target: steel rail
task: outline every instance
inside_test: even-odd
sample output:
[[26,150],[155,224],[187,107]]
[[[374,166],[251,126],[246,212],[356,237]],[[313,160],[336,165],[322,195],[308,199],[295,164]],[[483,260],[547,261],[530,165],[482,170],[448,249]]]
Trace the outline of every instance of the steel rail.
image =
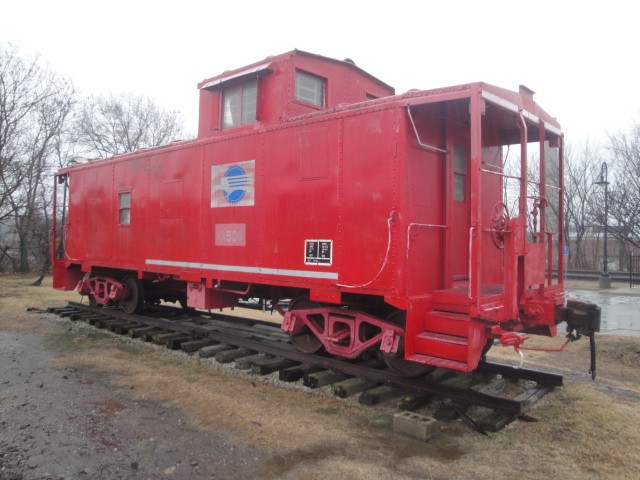
[[[443,384],[426,378],[414,379],[401,377],[389,370],[380,370],[350,362],[334,357],[301,353],[292,344],[273,340],[267,344],[262,331],[256,331],[254,337],[233,335],[228,326],[217,326],[213,318],[200,316],[192,319],[182,317],[178,319],[156,318],[144,315],[128,314],[115,309],[91,307],[77,302],[69,302],[69,307],[90,313],[98,313],[105,316],[143,324],[165,330],[178,332],[227,344],[295,361],[303,364],[321,367],[330,370],[396,387],[404,388],[422,393],[438,395],[457,401],[476,405],[513,414],[521,414],[529,405],[528,399],[518,400],[499,397],[461,387]],[[507,377],[533,380],[543,387],[548,389],[562,384],[562,376],[525,369],[518,369],[504,365],[482,362],[478,371],[485,373],[498,373]],[[214,321],[203,325],[195,322],[210,319]]]

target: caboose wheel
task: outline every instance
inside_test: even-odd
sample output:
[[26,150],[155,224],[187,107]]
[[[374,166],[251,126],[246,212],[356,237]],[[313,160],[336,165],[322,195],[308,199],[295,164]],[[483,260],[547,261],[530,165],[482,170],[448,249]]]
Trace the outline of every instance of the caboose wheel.
[[[291,337],[292,342],[297,349],[304,353],[309,354],[315,353],[323,347],[322,342],[313,333],[306,324],[302,329],[301,333]],[[289,310],[299,310],[304,309],[317,308],[321,306],[319,303],[311,301],[308,297],[299,297],[292,301],[289,307]],[[323,317],[319,316],[316,320],[324,330],[324,321]]]
[[132,276],[128,276],[123,281],[123,283],[126,287],[128,294],[126,299],[120,302],[125,313],[131,314],[142,309],[142,306],[144,302],[144,289],[141,282]]
[[93,294],[88,294],[87,297],[88,295],[89,306],[94,307],[100,307],[103,305],[98,304]]
[[[404,336],[400,342],[397,353],[390,354],[380,351],[380,355],[387,366],[392,370],[403,377],[412,378],[423,376],[433,371],[437,367],[433,366],[411,361],[404,358]],[[406,325],[406,313],[403,311],[396,311],[387,317],[388,322],[404,328]]]

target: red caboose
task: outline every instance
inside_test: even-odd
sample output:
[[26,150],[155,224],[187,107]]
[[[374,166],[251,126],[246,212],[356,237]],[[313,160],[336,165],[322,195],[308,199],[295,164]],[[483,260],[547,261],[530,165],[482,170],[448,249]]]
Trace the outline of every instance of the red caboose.
[[[240,298],[293,299],[282,323],[300,349],[309,353],[323,347],[332,354],[353,358],[370,349],[380,349],[389,366],[409,374],[420,374],[430,365],[468,371],[476,368],[484,350],[496,339],[518,346],[524,332],[555,336],[557,324],[564,319],[581,332],[597,329],[596,313],[582,315],[566,309],[562,277],[553,276],[564,269],[562,137],[559,124],[533,101],[533,92],[521,86],[518,93],[481,83],[394,95],[393,89],[348,61],[338,61],[295,50],[200,82],[199,138],[63,169],[56,174],[58,184],[66,183],[69,190],[66,224],[55,233],[54,287],[67,289],[76,288],[96,304],[122,304],[126,311],[136,311],[146,302],[179,301],[185,306],[206,310],[234,306]],[[515,169],[504,169],[509,157],[517,159]]]

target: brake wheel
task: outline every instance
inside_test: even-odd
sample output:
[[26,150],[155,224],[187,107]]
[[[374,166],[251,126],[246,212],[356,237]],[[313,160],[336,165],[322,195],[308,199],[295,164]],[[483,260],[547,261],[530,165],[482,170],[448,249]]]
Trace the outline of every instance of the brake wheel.
[[497,202],[494,206],[491,215],[490,221],[491,231],[491,235],[494,245],[499,249],[504,249],[504,239],[507,223],[509,219],[509,216],[507,208],[505,204],[501,202]]

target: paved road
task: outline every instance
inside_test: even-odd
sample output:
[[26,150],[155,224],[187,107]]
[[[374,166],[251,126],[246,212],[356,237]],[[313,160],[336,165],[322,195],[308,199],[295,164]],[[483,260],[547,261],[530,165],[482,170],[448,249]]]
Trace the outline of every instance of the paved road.
[[628,336],[640,336],[640,288],[613,288],[606,290],[589,290],[583,289],[567,290],[567,297],[590,301],[600,306],[602,311],[601,334],[606,334]]

